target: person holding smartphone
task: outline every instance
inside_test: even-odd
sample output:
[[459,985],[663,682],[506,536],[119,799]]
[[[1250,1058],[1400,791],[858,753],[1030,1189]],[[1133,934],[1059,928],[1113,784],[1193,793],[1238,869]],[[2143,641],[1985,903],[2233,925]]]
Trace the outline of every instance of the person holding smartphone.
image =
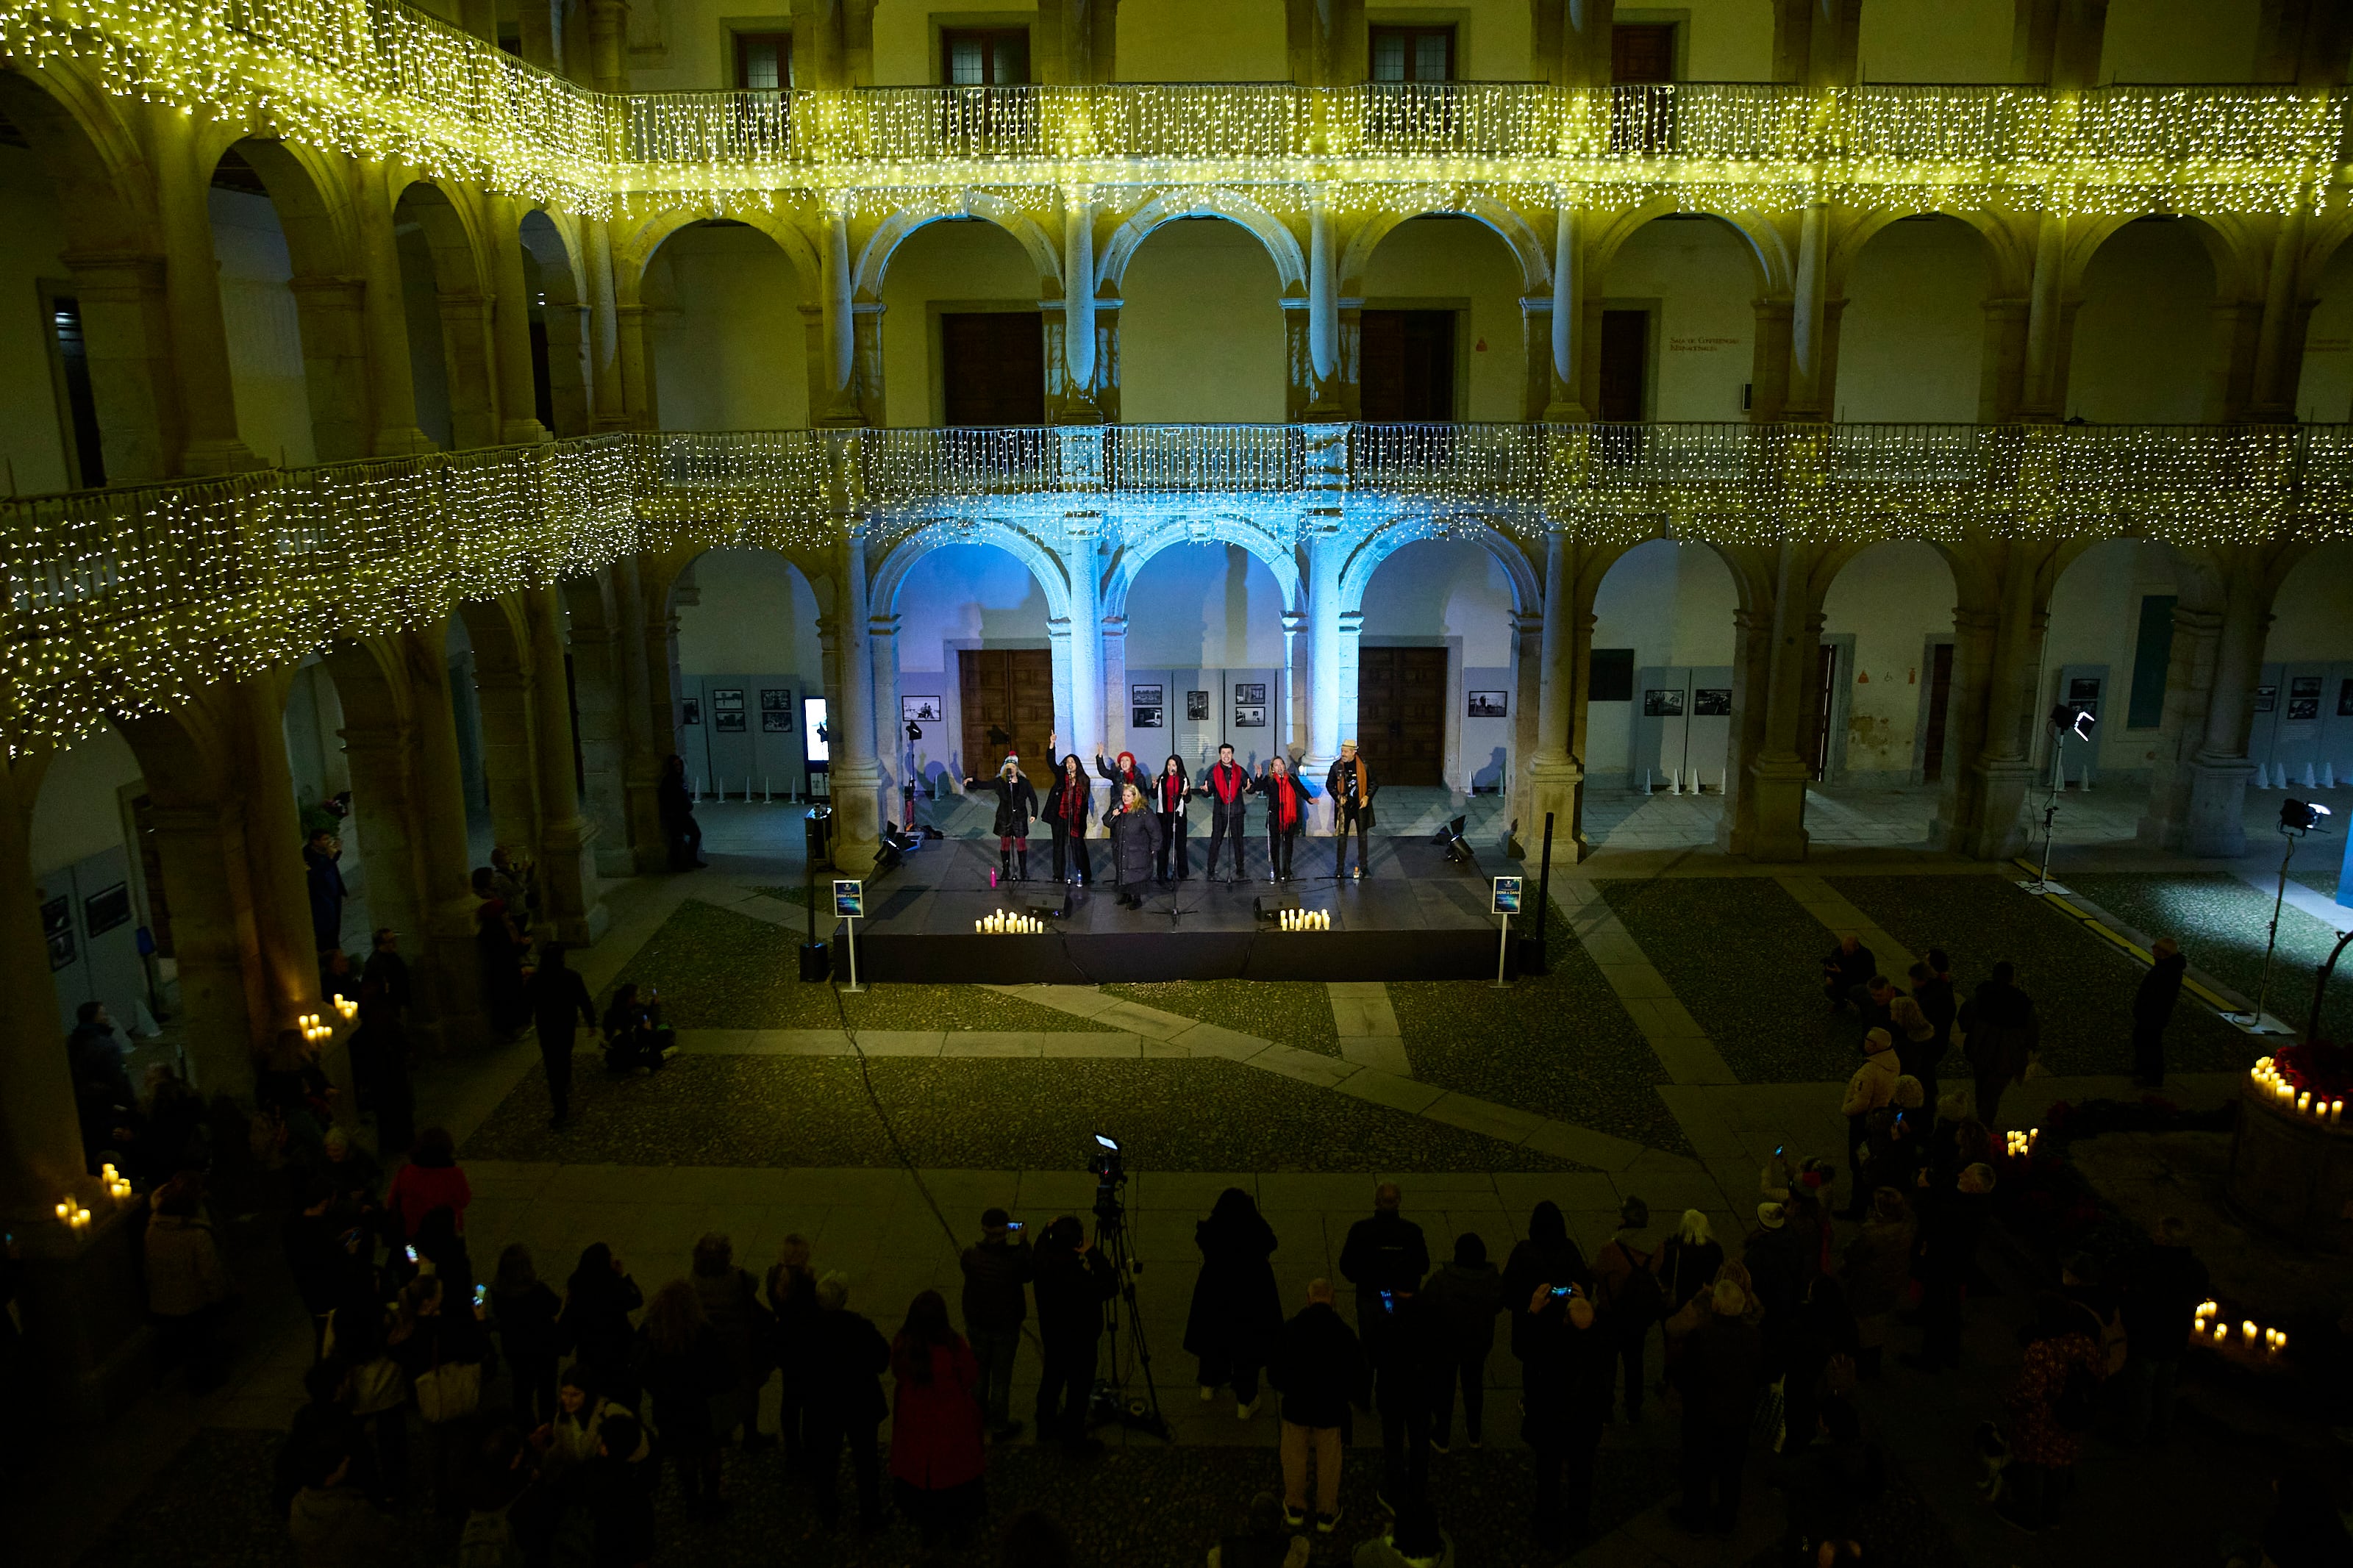
[[1577,1284],[1539,1281],[1525,1300],[1523,1344],[1524,1387],[1522,1436],[1531,1449],[1533,1474],[1533,1530],[1537,1544],[1550,1552],[1561,1551],[1588,1533],[1595,1461],[1610,1400],[1610,1358],[1590,1300]]
[[1026,1287],[1034,1277],[1034,1259],[1018,1225],[1004,1208],[992,1205],[981,1215],[982,1238],[964,1250],[960,1261],[964,1280],[962,1303],[968,1340],[981,1369],[978,1394],[992,1435],[1001,1441],[1018,1435],[1022,1427],[1009,1414],[1012,1373],[1028,1310]]

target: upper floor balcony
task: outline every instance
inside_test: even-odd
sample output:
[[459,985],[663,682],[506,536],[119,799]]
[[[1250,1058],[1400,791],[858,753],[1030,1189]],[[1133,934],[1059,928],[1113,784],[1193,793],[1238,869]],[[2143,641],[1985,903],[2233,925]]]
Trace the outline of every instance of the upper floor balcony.
[[844,91],[592,92],[395,0],[0,0],[0,46],[22,59],[92,59],[111,89],[244,118],[291,139],[394,159],[585,212],[609,212],[617,199],[709,202],[792,189],[832,195],[977,184],[1379,183],[1555,188],[1567,200],[1617,203],[1662,192],[1738,188],[1785,205],[1873,191],[1920,205],[1997,200],[2005,192],[2079,210],[2276,211],[2314,201],[2342,156],[2344,110],[2327,95],[2262,86],[2109,88],[2063,95],[2030,87],[1872,85],[1820,93],[1764,83],[1670,83],[1575,90],[1516,82],[1396,82],[1324,89],[1277,82],[866,89]]

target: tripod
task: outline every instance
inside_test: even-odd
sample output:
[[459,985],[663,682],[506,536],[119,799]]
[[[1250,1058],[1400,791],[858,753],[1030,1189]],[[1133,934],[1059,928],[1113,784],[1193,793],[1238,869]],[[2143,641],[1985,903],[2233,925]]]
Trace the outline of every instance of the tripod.
[[2283,819],[2277,827],[2286,846],[2281,861],[2274,910],[2272,913],[2259,990],[2252,1013],[2237,1016],[2237,1021],[2251,1028],[2261,1026],[2264,1014],[2290,862],[2299,841],[2310,830],[2308,815],[2304,819],[2307,826],[2296,826],[2291,809],[2302,804],[2290,800],[2283,809]]
[[[1108,1355],[1090,1402],[1087,1427],[1113,1423],[1173,1442],[1173,1435],[1162,1415],[1151,1365],[1151,1354],[1134,1282],[1139,1266],[1134,1262],[1122,1190],[1127,1178],[1114,1159],[1097,1165],[1098,1184],[1093,1207],[1096,1223],[1095,1245],[1112,1263],[1119,1277],[1119,1291],[1105,1306],[1108,1340]],[[1123,1308],[1134,1339],[1145,1388],[1145,1400],[1139,1402],[1125,1397],[1117,1349]]]
[[2094,714],[2063,703],[2054,708],[2048,721],[2053,741],[2052,774],[2042,812],[2043,848],[2040,875],[2034,880],[2024,885],[2024,890],[2040,896],[2052,891],[2050,872],[2056,818],[2064,784],[2064,743],[2071,734],[2079,740],[2089,741],[2088,728],[2094,721]]

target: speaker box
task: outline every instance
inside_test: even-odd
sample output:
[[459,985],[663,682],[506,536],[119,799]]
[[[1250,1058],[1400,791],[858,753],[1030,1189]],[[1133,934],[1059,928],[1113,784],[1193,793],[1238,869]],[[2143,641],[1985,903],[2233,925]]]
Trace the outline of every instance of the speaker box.
[[1290,892],[1259,896],[1254,901],[1254,916],[1258,921],[1270,924],[1278,921],[1284,911],[1300,910],[1303,906],[1298,895]]

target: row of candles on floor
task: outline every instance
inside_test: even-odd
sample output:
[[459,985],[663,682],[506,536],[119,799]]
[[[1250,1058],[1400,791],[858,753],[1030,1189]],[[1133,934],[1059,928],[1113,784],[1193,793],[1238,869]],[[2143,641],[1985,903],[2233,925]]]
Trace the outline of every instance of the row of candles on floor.
[[2330,1124],[2341,1124],[2344,1100],[2328,1098],[2316,1099],[2309,1090],[2299,1090],[2278,1071],[2271,1056],[2261,1058],[2251,1070],[2251,1078],[2259,1089],[2270,1095],[2279,1109]]
[[1300,910],[1285,910],[1281,911],[1280,930],[1290,932],[1330,931],[1329,915],[1326,911]]
[[2022,1131],[2011,1130],[2006,1133],[2006,1154],[2011,1158],[2023,1158],[2031,1155],[2035,1142],[2039,1137],[2039,1128]]
[[[2252,1352],[2257,1344],[2259,1333],[2266,1355],[2275,1355],[2284,1351],[2288,1337],[2283,1330],[2262,1328],[2252,1319],[2242,1321],[2240,1331],[2242,1348]],[[2210,1337],[2218,1345],[2226,1343],[2230,1337],[2230,1324],[2219,1320],[2219,1304],[2209,1299],[2196,1309],[2192,1331],[2201,1337]]]
[[1037,917],[1018,913],[1009,914],[999,908],[989,916],[976,920],[976,934],[1042,934],[1046,929],[1044,921]]
[[[56,1204],[54,1211],[56,1217],[72,1230],[86,1230],[93,1222],[92,1212],[70,1196]],[[100,1175],[110,1195],[119,1203],[129,1200],[132,1194],[132,1184],[111,1162],[102,1165]]]

